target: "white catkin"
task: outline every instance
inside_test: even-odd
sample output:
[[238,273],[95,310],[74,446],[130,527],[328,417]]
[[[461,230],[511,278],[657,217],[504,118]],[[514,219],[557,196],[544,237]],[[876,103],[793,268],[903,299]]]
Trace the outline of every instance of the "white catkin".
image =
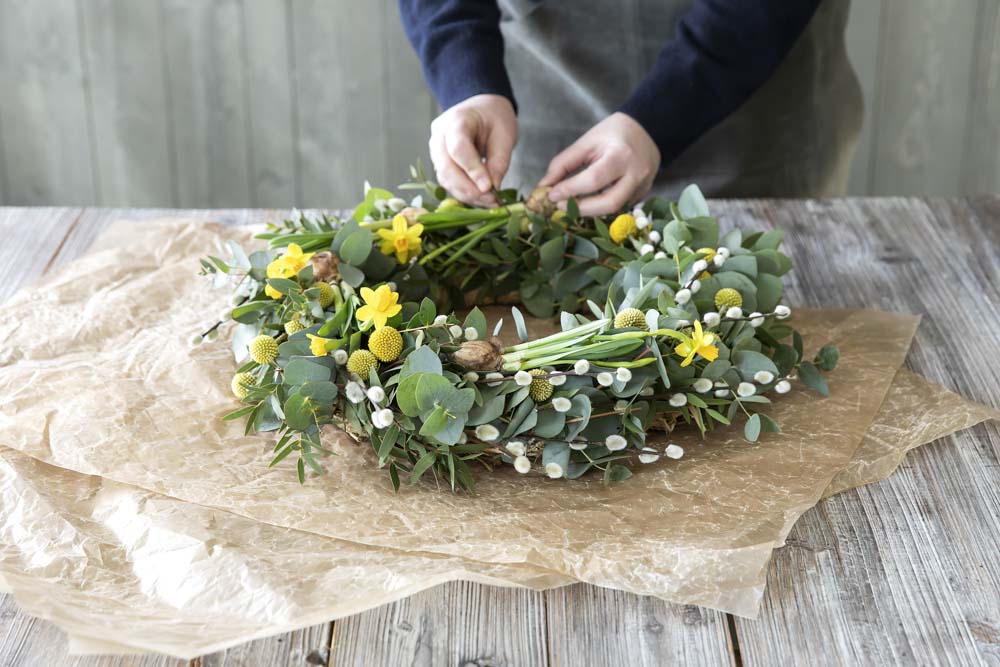
[[476,427],[475,432],[476,436],[481,440],[488,442],[496,440],[499,436],[499,432],[497,428],[489,424],[484,424]]
[[544,470],[547,476],[552,479],[557,479],[563,477],[563,469],[559,464],[554,462],[550,462],[545,465]]
[[518,473],[524,474],[529,472],[531,468],[531,464],[529,459],[525,456],[521,455],[516,457],[513,464],[515,469]]
[[627,440],[619,434],[611,434],[605,440],[605,445],[609,451],[619,451],[623,449],[627,446]]
[[597,382],[602,386],[611,386],[614,382],[614,376],[609,372],[602,372],[597,374]]
[[574,371],[578,374],[582,375],[588,373],[590,369],[590,364],[588,360],[582,359],[575,362],[574,367]]

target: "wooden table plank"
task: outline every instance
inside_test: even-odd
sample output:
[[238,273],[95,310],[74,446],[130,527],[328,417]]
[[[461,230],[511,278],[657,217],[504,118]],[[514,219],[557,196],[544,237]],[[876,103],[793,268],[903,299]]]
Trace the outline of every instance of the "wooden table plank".
[[[964,664],[1000,662],[1000,575],[995,560],[1000,544],[994,517],[1000,514],[998,467],[1000,434],[994,423],[957,435],[912,454],[899,473],[884,482],[825,501],[803,517],[772,564],[761,620],[728,619],[725,615],[582,585],[543,593],[452,583],[335,623],[330,664],[464,663],[475,664],[656,664],[679,661],[695,664],[739,663],[734,649],[746,664],[865,662],[884,665],[904,661]],[[994,403],[1000,370],[983,360],[999,358],[1000,198],[957,200],[886,199],[807,202],[725,202],[718,205],[730,220],[760,220],[786,229],[794,257],[810,259],[810,271],[791,274],[790,301],[803,305],[854,306],[923,312],[927,317],[908,361],[913,368],[975,399]],[[115,218],[147,219],[169,215],[215,219],[236,224],[273,219],[279,212],[97,209],[0,209],[0,230],[7,242],[0,251],[0,278],[27,283],[47,266],[56,266],[77,256]],[[262,640],[199,659],[202,664],[300,664],[324,660],[331,626],[322,624],[294,633]],[[5,599],[1,664],[36,664],[38,656],[58,657],[43,647],[52,643],[53,626],[16,614]],[[153,657],[112,659],[94,664],[160,664]],[[952,331],[970,332],[953,345]]]
[[547,591],[549,653],[552,665],[621,665],[652,666],[672,664],[687,665],[739,665],[729,631],[727,615],[718,611],[687,605],[671,604],[655,598],[581,584]]
[[[1000,486],[1000,435],[994,423],[951,436],[910,455],[899,472],[888,480],[826,500],[800,520],[772,562],[764,605],[759,621],[735,620],[744,664],[901,664],[978,664],[1000,661],[1000,580],[996,557],[1000,549],[1000,500],[996,491]],[[788,230],[794,257],[810,257],[809,272],[797,272],[791,291],[793,303],[888,308],[924,314],[907,366],[976,400],[997,405],[1000,365],[988,361],[1000,358],[1000,270],[997,199],[970,201],[901,199],[766,203],[754,204],[749,212]]]
[[491,587],[467,582],[456,582],[438,586],[410,597],[336,622],[331,665],[337,667],[379,665],[399,665],[538,666],[550,664],[546,649],[545,594],[523,589]]

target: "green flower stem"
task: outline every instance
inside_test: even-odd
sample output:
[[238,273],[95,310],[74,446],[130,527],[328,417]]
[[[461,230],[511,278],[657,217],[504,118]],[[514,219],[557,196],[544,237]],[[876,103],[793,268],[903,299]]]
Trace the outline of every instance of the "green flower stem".
[[610,323],[611,319],[600,319],[563,331],[557,332],[548,336],[518,344],[505,348],[504,353],[515,352],[549,345],[550,343],[562,341],[573,338],[583,333],[592,333],[600,330]]
[[451,255],[445,265],[446,266],[458,257],[481,237],[507,223],[505,218],[489,222],[482,226],[444,244],[422,257],[419,262],[422,265],[426,264],[432,259],[452,248],[460,244],[465,244],[462,249]]

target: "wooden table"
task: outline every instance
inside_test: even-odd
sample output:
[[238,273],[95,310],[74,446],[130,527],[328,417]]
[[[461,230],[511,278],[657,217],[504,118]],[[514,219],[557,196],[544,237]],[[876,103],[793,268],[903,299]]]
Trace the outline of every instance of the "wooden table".
[[[827,499],[802,517],[771,562],[761,617],[756,622],[713,611],[582,585],[542,593],[461,583],[444,585],[346,619],[254,642],[193,661],[201,665],[592,665],[962,664],[1000,664],[1000,428],[992,421],[914,451],[891,479]],[[956,199],[895,198],[799,201],[719,201],[712,208],[720,217],[743,224],[772,225],[785,229],[789,253],[802,269],[788,280],[790,303],[814,307],[860,307],[924,314],[906,366],[972,399],[1000,407],[1000,197]],[[0,278],[6,295],[86,251],[97,234],[112,220],[181,216],[244,223],[275,219],[281,212],[256,210],[33,209],[0,207]],[[67,659],[65,638],[52,625],[21,614],[9,596],[3,600],[1,665],[180,665],[183,661],[157,657]]]

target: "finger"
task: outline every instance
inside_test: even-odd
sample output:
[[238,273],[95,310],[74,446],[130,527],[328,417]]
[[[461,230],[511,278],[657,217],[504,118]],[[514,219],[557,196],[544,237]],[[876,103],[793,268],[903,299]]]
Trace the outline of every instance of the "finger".
[[464,203],[471,204],[476,204],[481,195],[478,189],[469,179],[465,171],[455,164],[445,149],[443,138],[439,135],[433,135],[429,143],[429,150],[435,169],[437,180],[449,193]]
[[631,176],[625,175],[602,193],[582,199],[577,202],[581,216],[596,216],[614,213],[622,209],[629,201],[634,192],[635,184]]
[[510,159],[516,139],[516,134],[503,130],[493,130],[487,139],[486,154],[486,165],[493,187],[499,188],[510,164]]
[[468,123],[463,122],[448,129],[445,135],[445,146],[448,154],[455,164],[464,171],[480,192],[485,193],[489,192],[491,188],[490,176],[482,163],[482,159],[472,139],[473,129]]
[[599,191],[618,180],[626,171],[624,165],[609,157],[604,157],[595,162],[582,171],[556,184],[550,192],[549,196],[552,201],[562,201],[571,197],[578,197]]
[[551,159],[546,175],[540,181],[538,186],[551,186],[561,181],[569,174],[586,165],[589,151],[579,140]]

